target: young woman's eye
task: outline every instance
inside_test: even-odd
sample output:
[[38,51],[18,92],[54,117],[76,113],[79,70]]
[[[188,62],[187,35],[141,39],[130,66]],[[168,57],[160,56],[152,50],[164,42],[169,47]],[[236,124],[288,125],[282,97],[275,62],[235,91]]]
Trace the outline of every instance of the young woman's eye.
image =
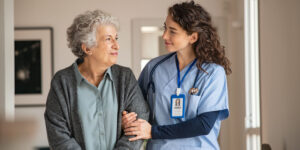
[[107,41],[110,41],[112,39],[110,38],[106,38]]
[[165,32],[166,30],[166,26],[164,24],[163,29]]
[[118,39],[120,38],[116,37],[115,40],[118,41]]

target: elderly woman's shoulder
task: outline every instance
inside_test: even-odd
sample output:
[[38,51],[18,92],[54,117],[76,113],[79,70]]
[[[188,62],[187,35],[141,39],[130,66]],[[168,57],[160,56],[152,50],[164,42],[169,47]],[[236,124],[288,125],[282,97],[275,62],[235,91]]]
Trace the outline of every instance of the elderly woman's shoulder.
[[132,70],[128,67],[122,66],[117,64],[115,64],[111,67],[111,71],[114,73],[119,73],[117,74],[124,73],[128,74],[132,73]]
[[63,78],[68,77],[70,77],[74,75],[73,65],[70,66],[65,68],[58,71],[54,74],[53,79]]
[[55,73],[51,81],[51,87],[57,88],[58,87],[63,85],[64,84],[71,84],[69,83],[73,84],[75,80],[75,84],[76,83],[75,74],[73,70],[72,65],[68,67],[60,70]]

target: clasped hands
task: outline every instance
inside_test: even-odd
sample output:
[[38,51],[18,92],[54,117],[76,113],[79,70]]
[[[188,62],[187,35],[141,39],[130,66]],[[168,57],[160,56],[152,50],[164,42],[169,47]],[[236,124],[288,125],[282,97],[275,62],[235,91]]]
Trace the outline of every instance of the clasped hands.
[[122,114],[122,128],[124,131],[126,136],[127,135],[132,135],[136,137],[130,138],[129,137],[129,141],[133,141],[141,139],[148,139],[152,138],[151,133],[151,124],[150,124],[145,120],[141,119],[137,119],[137,114],[134,112],[132,112],[128,113],[127,111],[123,111]]

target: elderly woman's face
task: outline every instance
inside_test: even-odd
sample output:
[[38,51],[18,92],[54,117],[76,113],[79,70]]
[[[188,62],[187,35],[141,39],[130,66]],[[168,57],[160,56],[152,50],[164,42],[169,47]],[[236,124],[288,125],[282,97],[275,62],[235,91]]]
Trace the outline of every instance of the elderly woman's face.
[[119,45],[117,41],[118,37],[117,33],[117,29],[112,25],[101,25],[98,27],[97,34],[97,38],[96,36],[97,42],[97,46],[96,46],[92,48],[91,49],[93,53],[91,56],[92,59],[96,59],[97,62],[99,62],[104,65],[109,67],[116,63],[118,55]]

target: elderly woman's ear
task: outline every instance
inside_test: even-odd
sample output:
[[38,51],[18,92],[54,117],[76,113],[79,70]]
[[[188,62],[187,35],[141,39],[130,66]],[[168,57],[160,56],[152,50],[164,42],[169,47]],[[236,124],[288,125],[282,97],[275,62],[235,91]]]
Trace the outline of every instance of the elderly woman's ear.
[[88,48],[87,48],[85,44],[81,44],[81,47],[85,54],[88,55],[92,55],[92,50]]

